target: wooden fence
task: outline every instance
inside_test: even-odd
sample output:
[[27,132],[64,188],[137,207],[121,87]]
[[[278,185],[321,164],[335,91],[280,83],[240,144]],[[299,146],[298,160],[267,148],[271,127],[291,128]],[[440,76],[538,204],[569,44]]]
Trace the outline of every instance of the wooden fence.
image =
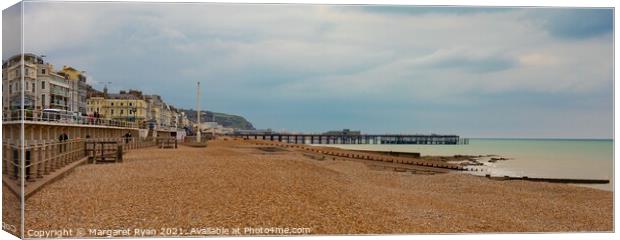
[[[105,139],[85,139],[61,141],[55,140],[27,141],[22,146],[18,140],[4,139],[2,147],[3,155],[3,175],[13,180],[19,185],[22,174],[26,181],[33,182],[55,172],[61,170],[67,166],[83,159],[88,156],[86,149],[86,143],[94,141],[114,141],[123,146],[123,151],[145,147],[154,146],[156,142],[150,141],[141,141],[131,138],[107,138]],[[25,159],[23,165],[21,159]]]

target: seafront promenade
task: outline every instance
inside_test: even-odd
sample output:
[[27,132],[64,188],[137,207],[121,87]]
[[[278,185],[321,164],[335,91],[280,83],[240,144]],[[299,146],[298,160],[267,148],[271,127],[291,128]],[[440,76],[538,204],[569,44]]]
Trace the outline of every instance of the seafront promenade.
[[14,194],[23,193],[26,197],[47,183],[86,161],[88,157],[98,154],[102,155],[106,152],[100,142],[114,143],[109,147],[115,148],[120,146],[121,152],[141,147],[152,146],[158,136],[168,137],[177,129],[161,128],[148,130],[152,134],[147,138],[139,136],[141,130],[135,122],[120,121],[63,114],[42,114],[35,112],[27,112],[23,116],[19,114],[6,114],[3,118],[2,130],[3,134],[2,148],[3,158],[3,181]]
[[[265,141],[229,140],[212,140],[207,148],[192,148],[180,145],[178,149],[162,149],[150,147],[127,151],[123,163],[79,166],[66,176],[54,182],[32,195],[26,202],[26,230],[73,229],[105,229],[136,228],[140,229],[226,227],[285,227],[310,229],[309,234],[414,233],[580,231],[612,231],[612,192],[563,184],[519,181],[496,181],[461,173],[455,169],[406,164],[410,168],[386,167],[388,163],[369,164],[367,159],[350,157],[357,152],[341,150],[342,156],[327,154],[336,150],[330,148],[314,147],[310,151],[301,147],[268,146]],[[15,195],[4,194],[4,200],[11,205],[17,202],[8,200]],[[14,212],[5,212],[5,218],[15,218]]]

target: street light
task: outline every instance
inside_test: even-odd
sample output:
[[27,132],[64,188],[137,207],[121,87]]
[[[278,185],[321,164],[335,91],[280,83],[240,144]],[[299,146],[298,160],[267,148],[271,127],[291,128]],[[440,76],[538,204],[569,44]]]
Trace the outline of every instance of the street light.
[[196,100],[197,122],[196,141],[196,142],[200,143],[201,141],[200,121],[200,83],[198,80],[197,84],[196,93]]

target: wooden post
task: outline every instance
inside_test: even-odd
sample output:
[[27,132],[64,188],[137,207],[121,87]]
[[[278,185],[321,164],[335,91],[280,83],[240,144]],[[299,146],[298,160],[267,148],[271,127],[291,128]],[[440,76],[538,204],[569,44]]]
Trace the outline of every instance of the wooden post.
[[3,156],[2,160],[3,162],[2,169],[3,171],[3,175],[8,175],[8,171],[10,162],[10,146],[9,142],[11,141],[10,137],[9,139],[4,139],[2,145]]
[[41,167],[42,171],[42,175],[46,175],[49,174],[49,160],[50,148],[49,144],[50,142],[48,138],[47,140],[43,140],[41,144],[42,144],[42,152],[41,163],[42,161]]
[[123,154],[123,148],[122,144],[118,144],[120,145],[117,145],[117,160],[115,161],[120,162],[124,161],[123,160],[122,156]]
[[43,154],[42,147],[43,149],[42,140],[38,140],[33,147],[33,151],[34,155],[30,157],[32,157],[32,164],[33,166],[32,171],[33,178],[42,178],[42,164]]
[[67,164],[71,163],[75,161],[77,157],[76,153],[75,149],[76,151],[75,145],[76,147],[76,141],[78,140],[72,139],[74,140],[70,140],[68,144],[69,152],[68,162]]

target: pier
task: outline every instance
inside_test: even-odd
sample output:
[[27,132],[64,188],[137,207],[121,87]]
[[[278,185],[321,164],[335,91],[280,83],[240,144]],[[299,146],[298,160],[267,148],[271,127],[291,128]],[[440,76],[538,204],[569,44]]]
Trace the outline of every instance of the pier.
[[335,134],[303,134],[281,133],[235,133],[230,136],[241,138],[248,140],[264,140],[273,141],[296,144],[415,144],[438,145],[448,145],[469,144],[469,139],[460,137],[456,135],[438,135],[434,134],[428,135],[380,134],[361,134],[357,135]]

